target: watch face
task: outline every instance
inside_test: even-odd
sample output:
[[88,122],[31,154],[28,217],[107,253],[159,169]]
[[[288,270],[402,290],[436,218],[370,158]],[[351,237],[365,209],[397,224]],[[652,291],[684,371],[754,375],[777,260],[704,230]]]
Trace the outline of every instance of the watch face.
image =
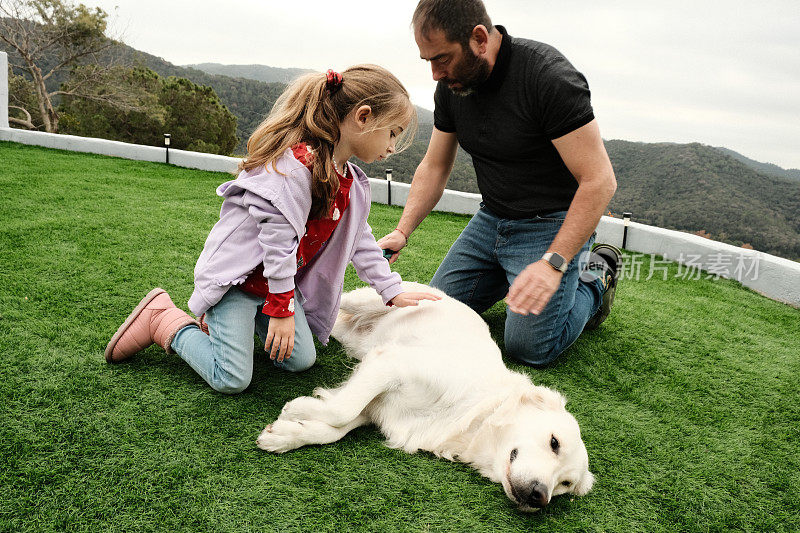
[[563,269],[565,263],[565,259],[557,253],[553,253],[550,257],[548,261],[553,267],[559,270]]

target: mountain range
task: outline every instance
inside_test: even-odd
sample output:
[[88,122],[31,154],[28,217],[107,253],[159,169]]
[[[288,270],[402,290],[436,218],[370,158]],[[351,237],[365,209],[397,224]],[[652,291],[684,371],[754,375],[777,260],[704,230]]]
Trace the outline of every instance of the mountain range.
[[618,189],[609,206],[613,213],[632,212],[634,220],[662,227],[692,232],[737,245],[748,244],[756,249],[800,261],[800,181],[761,173],[746,163],[716,148],[702,144],[640,143],[610,139],[605,144],[618,181]]
[[770,163],[763,163],[749,158],[741,154],[727,148],[721,147],[714,147],[718,150],[742,162],[760,173],[770,176],[795,180],[800,181],[800,169],[784,169],[777,165]]
[[[800,261],[800,169],[785,170],[776,165],[755,161],[729,149],[698,144],[642,143],[608,139],[605,143],[617,177],[618,189],[608,208],[614,213],[632,212],[634,220],[663,227],[696,233],[736,245],[748,244],[759,250]],[[258,65],[225,65],[206,63],[182,67],[120,43],[112,53],[129,64],[147,66],[162,76],[185,77],[199,84],[211,86],[238,121],[237,132],[240,142],[235,153],[244,154],[246,140],[270,109],[288,82],[306,69],[283,69]],[[395,181],[409,182],[417,165],[424,155],[432,130],[433,115],[430,110],[418,108],[420,127],[415,141],[410,148],[386,161],[362,166],[369,176],[383,177],[386,166],[392,166]],[[447,188],[478,193],[470,157],[460,149]],[[56,76],[51,82],[56,87],[65,80]]]
[[[750,165],[717,148],[701,144],[646,143],[607,139],[604,143],[616,175],[618,189],[608,207],[612,215],[619,217],[624,212],[632,212],[634,221],[697,234],[739,246],[748,245],[758,250],[800,261],[800,180],[761,173]],[[362,166],[371,177],[383,177],[385,167],[392,167],[394,180],[408,182],[426,150],[432,126],[422,125],[416,141],[407,151],[382,162]],[[478,193],[474,171],[469,156],[460,151],[447,185],[451,189]]]
[[[208,74],[255,80],[267,83],[278,83],[287,84],[299,76],[314,71],[309,69],[287,68],[280,68],[257,64],[251,65],[225,65],[217,63],[188,64],[184,67],[203,71]],[[417,106],[418,121],[423,124],[433,124],[433,111]]]
[[186,68],[190,68],[203,71],[209,74],[229,76],[235,78],[242,78],[260,81],[267,83],[280,83],[287,84],[294,79],[301,75],[310,72],[314,72],[312,70],[296,68],[280,68],[257,64],[245,65],[226,65],[218,63],[202,63],[196,64],[183,65]]

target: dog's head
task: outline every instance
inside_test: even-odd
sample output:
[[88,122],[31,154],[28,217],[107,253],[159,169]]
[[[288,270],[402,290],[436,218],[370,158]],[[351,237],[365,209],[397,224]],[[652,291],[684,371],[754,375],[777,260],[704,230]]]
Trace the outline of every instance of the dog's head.
[[585,495],[592,487],[595,478],[588,468],[588,456],[577,421],[565,408],[566,400],[562,395],[548,388],[532,386],[517,398],[505,406],[497,413],[494,423],[500,426],[497,436],[497,452],[494,463],[495,476],[500,479],[506,495],[523,511],[530,512],[547,505],[553,497],[563,494]]

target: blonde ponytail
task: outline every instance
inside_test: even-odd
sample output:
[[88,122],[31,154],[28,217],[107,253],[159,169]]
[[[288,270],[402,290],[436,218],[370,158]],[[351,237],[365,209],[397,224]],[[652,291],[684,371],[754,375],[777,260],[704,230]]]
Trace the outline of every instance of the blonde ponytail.
[[312,168],[312,197],[311,218],[327,218],[339,186],[339,179],[333,167],[333,149],[339,139],[341,122],[354,109],[362,105],[370,105],[376,119],[373,129],[392,126],[409,120],[413,123],[406,129],[398,140],[396,151],[400,151],[409,145],[416,130],[416,112],[403,85],[388,71],[376,65],[360,65],[349,68],[342,73],[343,81],[337,91],[328,90],[326,75],[321,73],[306,74],[292,82],[278,99],[270,113],[250,137],[247,144],[248,155],[239,165],[240,170],[248,171],[263,165],[269,167],[290,147],[304,141],[315,153]]

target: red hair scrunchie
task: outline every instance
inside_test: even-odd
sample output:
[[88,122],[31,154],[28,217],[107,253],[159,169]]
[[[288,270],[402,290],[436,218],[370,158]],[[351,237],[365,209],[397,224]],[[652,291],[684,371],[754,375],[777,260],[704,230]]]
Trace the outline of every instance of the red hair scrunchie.
[[340,89],[343,82],[343,78],[341,74],[329,68],[326,73],[326,88],[330,91],[331,97]]

